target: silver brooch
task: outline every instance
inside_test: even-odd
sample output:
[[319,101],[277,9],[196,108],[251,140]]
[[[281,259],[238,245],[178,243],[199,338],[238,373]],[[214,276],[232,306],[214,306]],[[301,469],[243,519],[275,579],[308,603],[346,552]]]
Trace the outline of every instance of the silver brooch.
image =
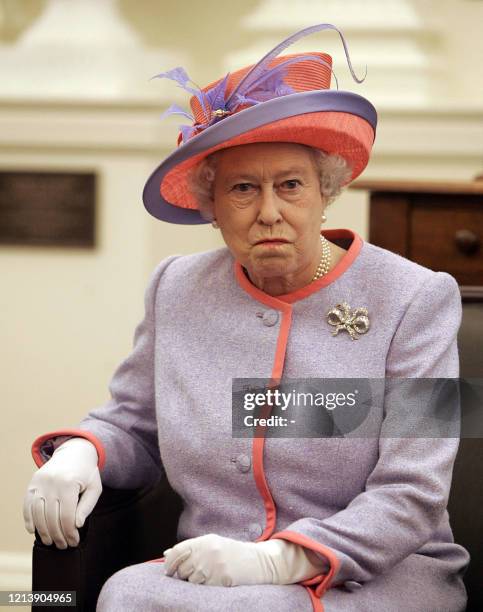
[[332,325],[337,327],[331,332],[333,336],[337,335],[339,331],[346,330],[350,335],[353,340],[359,339],[358,334],[365,334],[369,329],[370,325],[367,308],[363,307],[355,308],[352,312],[350,307],[345,301],[338,304],[327,313],[327,322]]

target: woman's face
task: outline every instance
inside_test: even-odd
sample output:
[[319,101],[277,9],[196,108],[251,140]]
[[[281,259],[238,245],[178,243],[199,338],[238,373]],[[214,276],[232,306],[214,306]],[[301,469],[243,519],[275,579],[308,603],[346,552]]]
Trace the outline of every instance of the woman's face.
[[311,151],[301,145],[289,143],[256,143],[229,148],[218,152],[214,188],[214,210],[216,219],[226,243],[234,256],[247,270],[251,279],[259,287],[275,282],[277,278],[289,288],[296,288],[309,282],[320,260],[320,225],[325,203],[320,191],[319,175]]

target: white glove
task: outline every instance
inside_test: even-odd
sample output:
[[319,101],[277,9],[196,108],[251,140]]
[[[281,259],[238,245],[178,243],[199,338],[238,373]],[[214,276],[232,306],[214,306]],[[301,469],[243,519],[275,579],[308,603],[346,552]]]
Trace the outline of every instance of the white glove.
[[98,464],[98,455],[95,445],[81,437],[75,437],[64,442],[57,448],[48,461],[35,472],[29,485],[23,502],[23,515],[27,532],[34,534],[36,528],[44,544],[49,545],[54,541],[58,548],[65,549],[68,545],[77,546],[79,542],[78,528],[83,526],[86,516],[91,513],[102,491],[102,487]]
[[258,542],[244,542],[213,534],[208,534],[199,537],[188,539],[164,551],[166,574],[171,577],[176,571],[180,579],[188,579],[191,583],[224,586],[267,584],[290,584],[302,581],[328,571],[329,567],[328,562],[321,560],[311,551],[299,545],[280,539],[275,539]]

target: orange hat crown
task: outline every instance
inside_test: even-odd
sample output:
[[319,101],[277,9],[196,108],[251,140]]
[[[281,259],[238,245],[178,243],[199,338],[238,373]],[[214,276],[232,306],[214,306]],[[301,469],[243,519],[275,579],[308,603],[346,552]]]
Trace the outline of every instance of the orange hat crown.
[[[268,78],[258,84],[258,88],[252,88],[246,102],[238,104],[232,112],[221,109],[226,115],[219,114],[218,116],[226,116],[234,112],[238,112],[252,105],[249,101],[264,101],[292,93],[320,89],[329,89],[331,81],[332,60],[331,56],[325,53],[313,52],[309,55],[305,54],[292,54],[274,58],[269,65],[269,69],[277,68],[279,72],[275,72]],[[198,97],[194,95],[190,100],[190,105],[196,124],[203,124],[215,117],[218,110],[209,106],[204,109]],[[230,97],[246,75],[254,68],[255,63],[227,75],[226,80],[226,97]],[[200,90],[206,94],[223,84],[224,79],[220,79]],[[281,78],[278,87],[273,87],[273,81],[279,74]]]

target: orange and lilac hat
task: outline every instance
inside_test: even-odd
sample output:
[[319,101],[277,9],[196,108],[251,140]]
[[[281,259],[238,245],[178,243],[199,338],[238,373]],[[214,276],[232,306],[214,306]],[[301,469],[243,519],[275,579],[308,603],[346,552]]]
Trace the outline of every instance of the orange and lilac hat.
[[344,158],[352,169],[351,181],[361,174],[368,162],[375,137],[377,114],[373,105],[366,98],[351,92],[337,90],[331,90],[332,60],[330,55],[318,52],[292,54],[276,57],[285,49],[300,38],[324,29],[335,29],[340,35],[351,74],[356,82],[363,82],[354,73],[343,34],[333,24],[319,24],[301,30],[283,41],[267,54],[256,64],[242,68],[201,89],[190,85],[191,81],[183,68],[179,67],[151,78],[170,78],[193,95],[190,100],[191,114],[174,104],[164,114],[181,114],[191,120],[193,124],[180,126],[177,149],[156,168],[146,182],[143,192],[143,202],[148,212],[158,219],[177,224],[201,224],[209,222],[200,213],[195,196],[188,189],[188,172],[204,158],[217,150],[240,145],[261,142],[287,142],[307,145]]

